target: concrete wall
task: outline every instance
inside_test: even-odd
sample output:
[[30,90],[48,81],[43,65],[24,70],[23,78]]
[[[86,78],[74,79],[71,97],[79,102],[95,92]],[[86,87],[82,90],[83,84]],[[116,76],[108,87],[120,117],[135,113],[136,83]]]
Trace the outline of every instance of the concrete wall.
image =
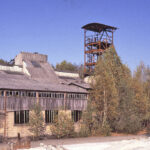
[[55,71],[55,73],[59,76],[66,77],[79,78],[79,74],[77,73],[73,73],[61,72]]
[[15,65],[21,65],[22,67],[23,63],[23,60],[35,61],[40,62],[44,62],[42,63],[47,62],[47,55],[46,55],[35,53],[22,52],[16,56],[15,61]]
[[21,137],[24,137],[32,135],[31,134],[28,129],[29,129],[29,126],[25,125],[15,125],[14,122],[14,112],[8,112],[7,115],[7,129],[6,136],[9,137],[17,137],[17,134],[20,133]]
[[19,72],[23,72],[23,69],[17,66],[1,66],[0,64],[0,70],[4,71],[8,71]]

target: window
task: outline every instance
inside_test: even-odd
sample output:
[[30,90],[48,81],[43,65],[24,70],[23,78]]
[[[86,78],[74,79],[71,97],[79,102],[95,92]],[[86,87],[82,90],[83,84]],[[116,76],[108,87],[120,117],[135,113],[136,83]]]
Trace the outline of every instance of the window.
[[39,97],[42,97],[42,95],[43,94],[39,93]]
[[24,110],[20,111],[15,111],[14,114],[14,123],[17,124],[22,124],[29,123],[29,110]]
[[58,115],[58,110],[45,110],[45,122],[48,123],[53,123],[55,119]]
[[49,93],[49,97],[51,98],[51,93]]
[[86,96],[86,94],[79,94],[69,93],[68,95],[67,93],[67,98],[70,99],[87,99]]
[[16,96],[20,96],[20,92],[18,91],[13,91],[13,94],[11,95]]
[[61,98],[64,99],[64,94],[61,94]]
[[26,96],[26,92],[22,91],[21,94],[22,97]]
[[82,115],[82,111],[76,110],[72,111],[72,115],[71,113],[72,117],[72,120],[75,122],[77,122],[81,119]]
[[4,91],[0,91],[0,96],[4,96]]
[[64,99],[64,94],[63,93],[59,93],[49,92],[40,92],[39,95],[39,97],[43,97],[52,98],[59,98]]

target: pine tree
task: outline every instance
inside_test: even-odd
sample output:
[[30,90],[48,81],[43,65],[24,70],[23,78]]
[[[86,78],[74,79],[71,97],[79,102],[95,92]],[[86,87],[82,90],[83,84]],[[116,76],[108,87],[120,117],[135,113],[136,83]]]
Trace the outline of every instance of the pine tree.
[[44,119],[43,116],[40,105],[39,104],[35,104],[35,105],[32,110],[30,114],[29,127],[30,125],[29,131],[33,134],[34,138],[38,138],[43,135],[44,135],[45,129]]

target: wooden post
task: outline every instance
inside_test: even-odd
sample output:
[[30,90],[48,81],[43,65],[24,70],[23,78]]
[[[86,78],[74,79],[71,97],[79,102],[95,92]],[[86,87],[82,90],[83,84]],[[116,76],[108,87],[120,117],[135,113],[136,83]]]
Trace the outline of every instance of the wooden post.
[[4,140],[6,138],[6,134],[7,126],[7,117],[6,119],[7,115],[7,103],[6,90],[4,90],[4,111],[5,115],[4,128]]
[[36,101],[38,105],[39,103],[39,92],[36,92]]
[[86,72],[86,29],[84,29],[84,75]]
[[66,110],[66,105],[67,93],[64,93],[64,110]]
[[113,33],[114,31],[112,29],[112,46],[114,44],[113,41]]

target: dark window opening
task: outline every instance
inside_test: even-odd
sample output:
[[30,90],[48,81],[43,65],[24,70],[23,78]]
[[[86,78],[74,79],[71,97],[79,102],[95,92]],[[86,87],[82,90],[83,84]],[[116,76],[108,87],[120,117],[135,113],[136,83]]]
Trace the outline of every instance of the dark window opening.
[[33,97],[36,97],[36,92],[33,92]]
[[42,97],[42,95],[43,94],[39,93],[39,97]]
[[72,120],[75,122],[79,122],[77,121],[81,120],[82,115],[82,111],[77,110],[73,110],[75,111],[72,111],[71,116],[72,114]]
[[54,121],[58,116],[58,110],[45,110],[45,122],[48,123],[53,123]]
[[51,93],[49,93],[49,97],[51,98]]
[[11,90],[10,92],[10,96],[12,96],[13,95]]
[[24,124],[29,123],[29,110],[24,110],[20,111],[15,111],[14,114],[14,123],[17,124]]
[[19,92],[17,90],[16,92],[16,96],[19,96]]
[[9,96],[9,91],[7,91],[6,94],[6,96]]
[[4,91],[1,91],[0,94],[2,96],[4,96]]

